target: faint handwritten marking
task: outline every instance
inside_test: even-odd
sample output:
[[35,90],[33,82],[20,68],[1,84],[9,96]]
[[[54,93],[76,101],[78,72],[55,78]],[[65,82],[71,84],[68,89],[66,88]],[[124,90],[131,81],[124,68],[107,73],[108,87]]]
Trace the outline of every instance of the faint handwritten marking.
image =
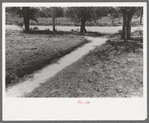
[[90,104],[90,102],[84,102],[80,100],[78,100],[78,104]]

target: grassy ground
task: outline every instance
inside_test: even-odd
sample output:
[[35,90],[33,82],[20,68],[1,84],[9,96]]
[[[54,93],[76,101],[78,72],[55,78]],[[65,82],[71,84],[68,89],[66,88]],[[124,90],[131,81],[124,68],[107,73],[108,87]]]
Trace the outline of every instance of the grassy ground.
[[40,31],[41,34],[27,34],[16,31],[6,30],[6,84],[13,84],[19,82],[19,78],[23,77],[24,75],[29,74],[35,70],[39,69],[45,65],[53,62],[57,59],[67,54],[76,48],[88,42],[87,40],[86,40],[81,36],[68,33],[52,34],[43,34]]
[[125,42],[120,39],[120,35],[118,34],[109,37],[108,41],[104,44],[96,47],[96,49],[92,51],[78,61],[71,65],[67,67],[50,79],[45,83],[43,83],[40,87],[36,88],[33,92],[26,95],[26,97],[133,97],[138,96],[142,97],[143,77],[143,55],[142,40],[140,39],[136,41],[132,39],[131,41]]

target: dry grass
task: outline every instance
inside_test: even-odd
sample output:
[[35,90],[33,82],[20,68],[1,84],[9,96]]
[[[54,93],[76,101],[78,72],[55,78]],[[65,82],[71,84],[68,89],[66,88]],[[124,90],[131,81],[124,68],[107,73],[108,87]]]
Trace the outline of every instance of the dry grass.
[[[142,92],[143,82],[143,57],[142,46],[135,45],[129,42],[125,43],[121,42],[123,44],[121,45],[116,44],[118,48],[119,49],[115,49],[115,46],[110,44],[108,40],[107,43],[103,45],[96,47],[96,49],[92,51],[81,59],[80,60],[64,69],[56,75],[51,79],[44,83],[39,87],[35,89],[32,93],[27,94],[26,97],[131,97],[138,96],[142,97],[143,91]],[[117,43],[120,39],[115,37],[119,37],[116,34],[114,37],[110,38],[111,41]],[[134,49],[133,51],[131,46],[133,45]]]
[[82,45],[87,42],[82,36],[70,34],[54,34],[56,35],[48,34],[29,34],[21,33],[18,31],[13,31],[7,30],[6,33],[6,84],[13,84],[19,82],[19,78],[23,77],[24,75],[32,73],[35,70],[39,69],[45,65],[53,62],[57,59],[66,54],[67,54],[76,48]]

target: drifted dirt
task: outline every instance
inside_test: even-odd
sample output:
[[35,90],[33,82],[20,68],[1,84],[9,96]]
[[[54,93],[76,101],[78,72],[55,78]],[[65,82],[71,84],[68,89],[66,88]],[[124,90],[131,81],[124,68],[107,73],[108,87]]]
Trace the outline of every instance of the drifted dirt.
[[143,97],[143,52],[142,45],[137,42],[129,41],[125,43],[118,38],[114,38],[119,36],[117,35],[109,39],[106,44],[96,47],[96,49],[92,51],[78,61],[64,69],[46,82],[39,87],[35,89],[32,93],[27,94],[26,97],[123,97],[127,98],[132,97]]

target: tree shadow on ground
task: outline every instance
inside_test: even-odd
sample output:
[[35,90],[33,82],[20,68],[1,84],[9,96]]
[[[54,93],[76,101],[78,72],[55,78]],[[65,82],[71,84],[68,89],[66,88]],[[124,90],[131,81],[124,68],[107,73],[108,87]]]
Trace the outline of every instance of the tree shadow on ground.
[[88,32],[84,35],[86,36],[97,37],[101,37],[107,35],[111,35],[107,33],[102,33],[98,32],[94,31],[96,32]]
[[[109,34],[97,32],[87,32],[84,34],[81,33],[77,31],[57,31],[53,32],[53,31],[46,29],[48,30],[31,30],[27,33],[30,34],[45,34],[49,35],[47,34],[58,35],[62,35],[66,34],[64,35],[69,34],[80,35],[85,36],[98,37],[104,36],[107,35],[111,35]],[[23,33],[25,33],[24,31]]]
[[108,41],[104,44],[103,45],[107,48],[104,48],[101,50],[97,52],[96,50],[95,54],[97,55],[98,55],[98,56],[103,63],[106,61],[110,61],[110,57],[114,56],[113,59],[116,55],[117,56],[124,54],[133,53],[139,54],[143,54],[143,44],[142,44],[135,42],[131,42],[127,41],[115,42],[110,40],[106,40]]
[[107,49],[102,51],[102,55],[103,53],[107,58],[111,55],[109,54],[114,51],[114,56],[123,54],[124,53],[131,53],[129,52],[138,53],[143,53],[143,43],[142,43],[140,38],[137,39],[139,40],[134,40],[136,39],[132,37],[130,40],[125,41],[120,38],[121,37],[120,34],[116,34],[109,36],[109,41],[108,39],[104,45],[106,45],[110,47],[108,48]]
[[[128,40],[127,41],[135,42],[139,43],[143,43],[143,31],[141,30],[135,30],[135,31],[131,33],[131,38]],[[122,31],[123,30],[118,30],[118,33],[116,33],[112,35],[111,34],[108,38],[112,39],[112,41],[123,41],[122,37],[121,39]]]

